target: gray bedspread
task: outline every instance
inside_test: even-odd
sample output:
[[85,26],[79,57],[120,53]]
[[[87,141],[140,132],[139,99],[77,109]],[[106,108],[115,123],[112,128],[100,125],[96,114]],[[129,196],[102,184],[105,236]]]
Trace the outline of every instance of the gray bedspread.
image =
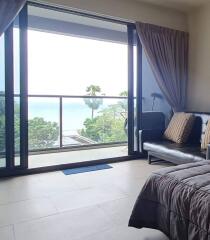
[[210,240],[210,161],[200,161],[202,162],[181,165],[174,167],[165,168],[153,173],[145,184],[136,202],[129,221],[129,226],[140,228],[144,227],[157,229],[163,232],[172,240]]

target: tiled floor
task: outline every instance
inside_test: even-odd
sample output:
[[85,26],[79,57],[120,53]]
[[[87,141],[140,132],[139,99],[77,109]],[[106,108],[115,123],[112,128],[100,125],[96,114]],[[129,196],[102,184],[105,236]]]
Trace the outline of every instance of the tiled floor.
[[146,179],[153,171],[168,165],[158,164],[148,165],[145,160],[136,160],[134,161],[111,164],[114,168],[106,170],[67,176],[60,172],[55,172],[26,176],[4,179],[0,179],[0,240],[56,240],[60,239],[65,240],[119,240],[166,240],[167,238],[160,232],[148,229],[143,229],[139,230],[127,227],[128,220],[133,206],[137,196]]

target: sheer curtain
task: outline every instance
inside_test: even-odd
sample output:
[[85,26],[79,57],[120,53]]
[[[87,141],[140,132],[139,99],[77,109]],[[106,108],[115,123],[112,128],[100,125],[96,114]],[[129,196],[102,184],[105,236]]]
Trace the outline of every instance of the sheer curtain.
[[136,25],[138,35],[142,44],[144,50],[156,79],[157,82],[163,94],[172,108],[175,112],[184,110],[186,102],[186,94],[188,75],[188,43],[189,37],[188,33],[180,31],[143,23],[138,22]]
[[15,18],[26,2],[26,0],[0,0],[0,37],[2,34],[7,28],[10,24]]

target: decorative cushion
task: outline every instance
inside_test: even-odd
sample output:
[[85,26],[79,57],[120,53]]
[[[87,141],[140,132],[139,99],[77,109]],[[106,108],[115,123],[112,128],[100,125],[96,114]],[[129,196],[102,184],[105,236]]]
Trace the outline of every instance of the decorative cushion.
[[207,125],[204,136],[201,143],[201,148],[203,149],[207,149],[208,144],[210,144],[210,119],[207,124]]
[[186,143],[190,134],[194,123],[195,117],[193,114],[189,113],[185,113],[181,112],[183,113],[175,113],[172,118],[164,134],[164,137],[169,140],[173,141],[173,142],[181,144]]

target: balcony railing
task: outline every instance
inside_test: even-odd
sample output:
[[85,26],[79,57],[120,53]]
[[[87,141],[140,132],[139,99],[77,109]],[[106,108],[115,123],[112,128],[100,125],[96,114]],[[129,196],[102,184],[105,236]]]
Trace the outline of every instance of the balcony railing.
[[111,144],[127,143],[127,136],[125,128],[125,120],[127,116],[127,97],[94,96],[79,96],[57,95],[28,95],[28,112],[29,120],[28,124],[29,136],[29,151],[40,151],[52,149],[57,149],[89,146],[97,146]]
[[[29,152],[56,150],[64,148],[97,147],[101,147],[101,145],[123,144],[127,144],[127,135],[125,127],[125,121],[127,117],[127,97],[115,96],[80,96],[58,95],[28,95],[28,130]],[[20,147],[20,94],[14,94],[14,110],[15,142],[15,154],[19,157]],[[5,94],[0,92],[0,158],[5,158]]]

